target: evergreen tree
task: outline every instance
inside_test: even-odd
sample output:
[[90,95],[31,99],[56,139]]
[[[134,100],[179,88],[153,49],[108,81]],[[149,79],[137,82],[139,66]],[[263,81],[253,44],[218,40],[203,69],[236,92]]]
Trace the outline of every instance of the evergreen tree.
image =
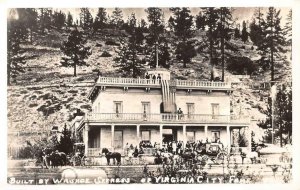
[[121,40],[121,44],[118,51],[118,55],[114,60],[116,64],[115,67],[117,67],[118,72],[122,72],[124,76],[128,76],[130,75],[135,78],[135,77],[139,76],[142,72],[144,67],[144,60],[143,60],[138,57],[138,53],[142,50],[141,46],[141,42],[137,40],[137,35],[135,27],[136,25],[136,19],[134,14],[132,14],[129,18],[128,23],[127,21],[129,28],[130,26],[130,35],[128,39],[123,39]]
[[263,28],[263,32],[264,36],[261,44],[259,45],[258,49],[260,50],[261,58],[261,64],[267,64],[267,66],[271,65],[271,81],[275,80],[274,74],[275,68],[274,63],[276,58],[281,58],[281,53],[284,53],[285,51],[283,46],[285,45],[285,41],[283,33],[283,31],[280,24],[281,19],[280,14],[280,10],[277,11],[274,7],[269,7],[269,9],[267,13],[266,20],[262,26]]
[[71,32],[67,41],[63,42],[63,47],[62,45],[61,50],[64,54],[64,55],[61,60],[61,62],[62,66],[67,67],[74,67],[74,76],[76,76],[76,67],[78,66],[82,66],[87,65],[86,61],[84,60],[87,59],[91,54],[90,47],[86,47],[85,45],[87,41],[83,38],[82,33],[76,29],[72,31]]
[[[165,68],[168,68],[169,66],[168,62],[170,59],[169,49],[168,44],[166,38],[164,34],[165,29],[164,20],[162,9],[158,8],[148,8],[144,11],[147,13],[147,17],[149,24],[149,34],[147,38],[147,51],[149,56],[147,58],[147,62],[148,60],[150,66],[155,68],[156,64],[156,60],[158,59],[158,65]],[[157,50],[157,55],[156,53]],[[157,58],[155,57],[158,56]]]
[[286,22],[287,21],[283,30],[284,32],[285,37],[286,45],[291,47],[291,51],[292,49],[292,9],[290,9],[288,15],[287,14],[287,18]]
[[197,29],[202,30],[204,31],[205,29],[205,16],[203,16],[202,12],[198,12],[200,13],[196,16],[196,22],[195,20]]
[[93,18],[88,8],[81,8],[80,11],[81,11],[80,14],[80,22],[82,27],[85,31],[89,31],[92,28],[93,24]]
[[66,124],[65,124],[63,129],[62,132],[60,139],[58,143],[58,150],[61,152],[63,152],[67,154],[72,153],[73,149],[73,143],[74,143],[71,137],[71,131],[68,129]]
[[254,16],[255,17],[250,24],[249,28],[250,28],[249,36],[254,45],[258,46],[262,43],[263,37],[263,31],[262,26],[263,26],[265,21],[264,20],[262,10],[262,8],[257,8],[255,13]]
[[214,66],[216,61],[216,57],[214,55],[215,50],[214,45],[214,41],[216,37],[215,34],[216,29],[217,31],[217,24],[219,19],[218,10],[217,8],[211,7],[204,7],[206,8],[201,8],[202,10],[205,22],[205,26],[207,26],[208,27],[207,36],[209,40],[209,48],[210,56],[211,74],[211,80],[214,80]]
[[69,11],[67,16],[66,23],[67,28],[68,27],[72,27],[73,25],[73,17]]
[[[175,35],[176,35],[178,42],[176,45],[176,51],[175,49],[176,57],[176,58],[183,61],[183,67],[187,68],[187,63],[191,62],[192,57],[196,56],[196,52],[193,46],[194,46],[192,41],[191,40],[192,36],[193,38],[194,30],[192,29],[193,23],[193,17],[190,13],[190,10],[187,8],[170,8],[170,12],[171,11],[173,15],[173,19],[171,23],[169,24],[171,25]],[[189,52],[187,54],[187,51],[191,51]]]
[[30,41],[32,44],[33,40],[33,37],[34,33],[38,32],[37,31],[38,23],[38,13],[36,9],[32,8],[26,8],[25,10],[25,14],[27,14],[21,17],[24,19],[25,19],[25,25],[28,30],[29,28],[29,35]]
[[50,8],[40,8],[40,13],[38,22],[39,28],[41,33],[44,34],[46,30],[48,31],[52,26],[52,19],[51,21],[52,15],[52,9]]
[[282,147],[283,143],[283,134],[287,134],[288,138],[287,142],[289,142],[292,135],[292,92],[291,87],[286,85],[282,85],[282,88],[278,91],[276,99],[276,122],[275,122],[278,129],[278,135],[280,139],[280,144]]
[[227,41],[231,38],[230,37],[232,22],[232,13],[233,9],[224,7],[221,7],[219,10],[219,14],[220,20],[218,25],[218,29],[221,45],[221,55],[222,73],[222,79],[220,80],[224,81],[225,73],[225,38]]
[[16,12],[10,14],[17,14],[12,17],[8,18],[7,35],[7,85],[11,85],[11,79],[15,79],[18,75],[19,74],[24,72],[24,67],[22,66],[26,63],[25,60],[24,51],[22,50],[20,46],[21,42],[24,37],[24,31],[22,25],[19,20],[18,13],[16,10],[11,9],[10,12]]
[[107,23],[107,13],[105,8],[98,8],[98,12],[96,16],[93,29],[94,29],[94,32],[97,32],[100,28],[100,30],[106,27]]
[[237,26],[234,30],[234,36],[237,40],[238,39],[241,37],[240,31],[238,27]]
[[[288,139],[286,139],[286,143],[290,143],[291,142],[292,130],[292,92],[290,84],[280,84],[281,88],[278,90],[276,86],[276,91],[273,96],[268,99],[267,109],[265,113],[266,115],[266,120],[260,123],[259,126],[260,127],[266,130],[266,134],[269,141],[271,140],[271,135],[274,127],[274,138],[279,137],[281,147],[283,144],[283,134],[287,135]],[[273,121],[274,126],[272,126],[272,119]]]
[[243,27],[241,37],[242,41],[245,43],[248,39],[248,35],[246,23],[244,20],[242,26],[243,24]]
[[53,16],[53,27],[54,25],[57,29],[61,29],[64,25],[65,27],[66,20],[66,16],[63,12],[59,11],[60,12],[54,11]]
[[117,28],[120,29],[122,26],[124,22],[123,19],[123,14],[121,9],[119,8],[115,8],[113,12],[112,11],[111,21],[112,25]]

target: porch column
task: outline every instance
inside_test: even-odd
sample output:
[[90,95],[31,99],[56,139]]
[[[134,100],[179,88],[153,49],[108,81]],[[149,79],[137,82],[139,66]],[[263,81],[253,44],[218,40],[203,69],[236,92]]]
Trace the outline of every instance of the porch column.
[[137,144],[141,143],[140,142],[141,137],[140,136],[140,125],[135,126],[137,127],[137,132],[136,130],[137,134],[137,142],[138,140]]
[[112,137],[111,135],[112,140],[111,138],[111,145],[113,151],[114,149],[114,136],[115,126],[113,125],[111,125],[111,133]]
[[205,125],[204,128],[205,138],[205,142],[208,137],[208,125]]
[[251,131],[250,126],[247,126],[246,128],[248,132],[248,149],[250,153],[252,150],[251,144],[252,140],[251,142],[252,138],[252,129]]
[[183,125],[183,144],[184,148],[185,148],[187,140],[186,137],[186,125]]
[[89,127],[88,123],[86,123],[84,129],[83,130],[84,134],[83,138],[85,147],[84,153],[87,157],[88,153],[88,140],[89,136],[88,138]]
[[226,126],[227,132],[227,139],[228,153],[230,153],[231,145],[231,140],[230,127],[229,125]]
[[160,135],[159,138],[160,148],[162,148],[163,142],[163,125],[160,125],[159,127],[159,131]]

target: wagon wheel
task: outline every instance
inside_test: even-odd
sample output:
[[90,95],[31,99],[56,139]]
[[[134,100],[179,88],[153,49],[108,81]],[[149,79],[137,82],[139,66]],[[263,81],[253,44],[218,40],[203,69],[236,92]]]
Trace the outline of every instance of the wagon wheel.
[[[85,163],[86,159],[85,161],[85,156],[83,156],[80,160],[80,166],[85,166],[86,164]],[[80,158],[80,157],[79,156],[79,158]]]
[[217,154],[216,159],[216,163],[220,164],[224,164],[227,159],[227,153],[225,152],[221,152]]

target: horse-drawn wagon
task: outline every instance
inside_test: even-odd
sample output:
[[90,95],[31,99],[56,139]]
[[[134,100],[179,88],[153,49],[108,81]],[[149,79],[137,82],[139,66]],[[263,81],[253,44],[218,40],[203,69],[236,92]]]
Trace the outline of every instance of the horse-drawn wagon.
[[85,147],[84,143],[74,143],[73,148],[73,154],[70,159],[70,163],[74,166],[84,166],[85,164],[85,160],[84,149]]

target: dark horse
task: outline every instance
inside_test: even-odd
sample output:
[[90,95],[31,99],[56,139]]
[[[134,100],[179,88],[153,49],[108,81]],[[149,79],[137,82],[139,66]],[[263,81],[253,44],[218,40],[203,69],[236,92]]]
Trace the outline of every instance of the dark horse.
[[102,150],[102,154],[105,154],[106,160],[107,158],[107,165],[110,165],[110,159],[113,159],[113,164],[115,164],[115,160],[117,161],[117,165],[120,165],[121,163],[121,154],[117,152],[110,152],[107,148],[103,148]]

